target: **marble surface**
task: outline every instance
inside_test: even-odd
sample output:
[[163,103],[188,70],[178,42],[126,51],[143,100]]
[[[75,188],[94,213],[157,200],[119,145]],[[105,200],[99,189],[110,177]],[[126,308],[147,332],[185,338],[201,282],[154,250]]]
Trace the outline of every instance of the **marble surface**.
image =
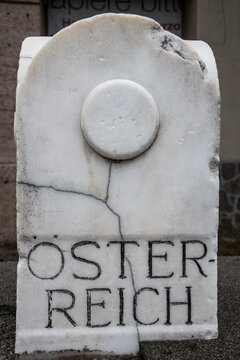
[[[201,338],[209,339],[217,337],[217,274],[218,178],[219,118],[220,104],[216,65],[210,48],[202,42],[186,42],[167,32],[151,19],[130,15],[106,14],[77,22],[50,38],[25,39],[20,56],[15,124],[18,168],[17,175],[17,196],[18,252],[19,250],[16,352],[75,350],[87,350],[121,354],[136,354],[139,350],[139,341],[153,340]],[[128,84],[120,106],[110,103],[94,113],[97,99],[89,96],[110,83],[115,84]],[[122,116],[125,120],[112,129],[113,121],[103,125],[103,130],[91,125],[102,121],[97,115],[104,115],[107,108],[111,119]],[[145,111],[144,100],[151,109],[143,119],[138,110]],[[133,128],[126,115],[130,114],[136,121]],[[122,129],[124,135],[118,139],[117,130]],[[139,134],[144,136],[139,143],[136,138]],[[140,101],[135,90],[139,90]],[[101,133],[105,140],[101,143]]]
[[99,154],[113,160],[127,160],[142,154],[152,144],[156,137],[159,127],[159,115],[157,106],[151,95],[140,85],[132,81],[120,79],[107,81],[102,83],[92,90],[84,102],[81,114],[81,125],[83,134],[88,144]]
[[[202,340],[171,341],[147,342],[141,343],[141,353],[137,356],[128,357],[129,360],[159,360],[159,358],[166,360],[174,358],[178,358],[178,360],[209,360],[210,357],[219,360],[234,359],[238,359],[239,355],[239,324],[237,320],[240,314],[239,303],[239,297],[240,285],[239,276],[240,256],[225,256],[223,257],[218,257],[218,304],[219,335],[218,339],[208,341]],[[1,338],[0,349],[2,360],[12,360],[14,356],[16,299],[15,289],[16,287],[16,273],[17,263],[14,261],[2,261],[0,264],[0,287],[2,290],[0,294],[0,307],[1,311],[0,324],[0,330]],[[59,359],[59,352],[49,354],[27,355],[18,356],[20,360],[47,359]],[[89,356],[89,353],[75,352],[61,352],[61,360],[65,359],[78,360],[86,360],[86,355]],[[119,359],[119,356],[107,355],[100,356],[92,354],[90,359],[107,360]]]

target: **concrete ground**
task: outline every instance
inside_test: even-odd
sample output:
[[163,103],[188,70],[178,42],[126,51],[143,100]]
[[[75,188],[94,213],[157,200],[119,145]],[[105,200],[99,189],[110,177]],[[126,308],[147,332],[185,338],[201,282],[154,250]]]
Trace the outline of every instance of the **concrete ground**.
[[[140,356],[133,359],[150,360],[212,360],[240,360],[240,268],[240,257],[234,256],[230,257],[219,257],[218,269],[219,279],[218,287],[219,295],[219,309],[218,313],[219,325],[219,335],[218,339],[209,341],[199,340],[154,342],[142,343]],[[15,331],[16,293],[16,261],[9,261],[7,262],[0,262],[0,354],[0,360],[11,359],[15,359],[14,351]],[[38,355],[33,358],[40,360],[48,359],[64,359],[65,355],[59,355],[54,356]],[[78,354],[72,354],[66,358],[73,360],[82,360],[87,358],[85,356]],[[95,360],[102,359],[111,360],[115,357],[109,356],[101,357],[96,355],[91,358]]]

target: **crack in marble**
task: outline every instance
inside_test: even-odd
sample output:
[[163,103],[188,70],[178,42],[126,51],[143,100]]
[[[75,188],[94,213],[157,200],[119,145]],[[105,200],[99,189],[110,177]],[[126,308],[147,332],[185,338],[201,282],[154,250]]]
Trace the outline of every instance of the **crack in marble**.
[[110,163],[109,169],[108,180],[106,192],[105,202],[107,203],[109,195],[109,189],[111,177],[112,165],[112,160]]
[[[105,199],[106,205],[113,214],[118,217],[119,230],[119,234],[122,242],[124,242],[121,225],[121,216],[112,209],[108,203],[109,195],[110,181],[111,183],[112,166],[113,162],[111,161],[110,165],[109,172],[108,180],[106,197]],[[134,292],[136,292],[136,290],[134,278],[132,265],[129,259],[125,256],[125,258],[129,266],[130,270],[132,284]],[[137,321],[135,324],[136,328],[138,344],[139,348],[139,358],[142,359],[143,359],[142,355],[140,339],[140,336]]]
[[117,217],[118,221],[119,233],[121,240],[122,241],[123,241],[123,237],[121,223],[121,218],[119,214],[114,211],[111,207],[108,202],[109,196],[109,191],[111,179],[112,170],[112,166],[113,162],[111,160],[109,170],[108,181],[106,195],[104,202],[109,210]]
[[111,178],[112,165],[112,161],[110,164],[109,170],[107,187],[105,199],[100,198],[92,194],[83,192],[79,192],[74,190],[61,189],[50,185],[39,185],[31,183],[21,181],[17,181],[17,184],[35,188],[38,189],[44,188],[47,189],[51,189],[57,192],[67,193],[72,194],[89,197],[94,199],[106,205],[106,207],[110,210],[113,215],[117,217],[118,221],[118,229],[121,240],[123,241],[122,229],[121,224],[121,220],[120,215],[115,212],[108,203],[109,195],[109,190]]
[[[132,265],[129,259],[125,255],[125,258],[129,266],[130,270],[131,277],[133,289],[134,291],[134,293],[136,293],[136,289],[134,277]],[[136,321],[135,323],[137,334],[138,343],[139,349],[139,358],[142,359],[143,359],[142,351],[141,346],[140,335],[138,325]]]
[[91,193],[80,192],[73,190],[62,189],[55,187],[51,185],[39,185],[31,183],[19,181],[17,181],[17,184],[22,185],[23,185],[35,188],[40,189],[40,188],[51,189],[57,192],[67,193],[72,194],[80,195],[93,198],[98,201],[100,201],[103,203],[105,203],[105,200],[102,199],[97,197],[97,196],[90,194]]
[[[121,220],[121,216],[113,210],[110,206],[108,202],[109,198],[109,191],[110,187],[112,170],[112,166],[113,162],[111,161],[110,163],[109,170],[107,188],[106,192],[106,196],[104,200],[93,195],[88,193],[75,191],[73,190],[65,190],[53,187],[54,186],[40,185],[33,184],[31,183],[18,181],[17,184],[35,188],[39,189],[43,188],[47,189],[51,189],[57,192],[68,193],[92,198],[105,204],[108,209],[110,210],[113,215],[117,217],[118,221],[118,230],[120,237],[121,241],[125,241],[124,240],[122,232]],[[136,292],[135,282],[134,280],[133,269],[130,261],[126,256],[125,258],[126,260],[129,265],[131,277],[132,284],[134,292]],[[136,327],[137,337],[139,349],[139,355],[140,359],[143,359],[142,355],[140,337],[138,326],[136,322]]]
[[[111,161],[110,165],[109,172],[108,180],[106,197],[105,199],[106,205],[113,214],[118,217],[119,230],[119,234],[122,242],[124,242],[123,234],[122,233],[121,220],[121,216],[112,209],[108,203],[109,195],[109,191],[111,179],[112,169],[113,162]],[[132,284],[134,292],[136,293],[136,290],[134,278],[132,265],[129,259],[125,256],[125,258],[129,266],[130,270]],[[139,348],[139,358],[142,359],[143,359],[142,355],[140,339],[140,336],[137,321],[135,324],[136,328],[138,344]]]

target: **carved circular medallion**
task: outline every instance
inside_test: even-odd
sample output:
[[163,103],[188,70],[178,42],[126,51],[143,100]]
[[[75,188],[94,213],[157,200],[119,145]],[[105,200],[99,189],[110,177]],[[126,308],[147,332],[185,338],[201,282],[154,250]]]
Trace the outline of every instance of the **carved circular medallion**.
[[142,86],[132,81],[119,79],[104,82],[94,88],[87,97],[83,105],[81,116],[81,125],[84,137],[90,146],[97,152],[105,157],[116,160],[124,160],[133,158],[144,152],[153,142],[159,129],[159,115],[156,103],[150,93]]

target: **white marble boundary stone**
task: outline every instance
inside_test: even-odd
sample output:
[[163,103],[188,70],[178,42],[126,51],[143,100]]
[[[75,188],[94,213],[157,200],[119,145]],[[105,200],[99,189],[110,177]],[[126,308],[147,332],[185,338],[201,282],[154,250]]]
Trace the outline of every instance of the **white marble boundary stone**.
[[[27,38],[23,43],[19,62],[15,132],[17,144],[18,240],[19,257],[16,349],[17,353],[40,351],[85,350],[112,352],[121,355],[138,353],[139,341],[196,338],[210,339],[217,337],[217,261],[218,191],[219,89],[216,65],[211,49],[204,42],[184,41],[161,29],[155,21],[138,16],[106,14],[78,22],[50,38]],[[134,134],[133,130],[125,132],[123,143],[116,138],[116,153],[111,147],[99,144],[99,133],[96,144],[84,140],[81,127],[83,103],[97,86],[109,81],[118,84],[132,84],[134,89],[152,99],[158,110],[159,126],[143,141],[138,150],[131,146],[128,153],[120,153],[132,142],[127,133]],[[131,119],[141,115],[132,108]],[[125,254],[119,252],[123,242]],[[123,130],[120,120],[116,125]],[[131,160],[115,161],[110,159],[125,159]]]

